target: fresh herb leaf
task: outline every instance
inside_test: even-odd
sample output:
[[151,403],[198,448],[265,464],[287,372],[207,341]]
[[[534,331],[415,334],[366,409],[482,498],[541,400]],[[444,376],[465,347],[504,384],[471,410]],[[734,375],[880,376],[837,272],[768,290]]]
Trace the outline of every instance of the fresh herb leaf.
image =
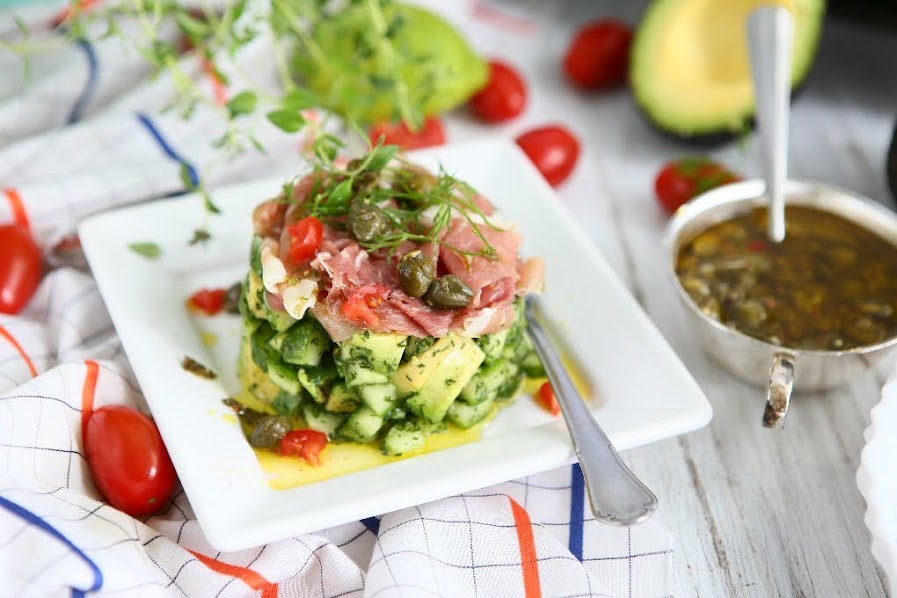
[[289,133],[296,133],[304,127],[307,121],[302,115],[299,110],[287,109],[280,109],[268,113],[267,117],[270,122],[283,131]]
[[206,229],[202,228],[198,228],[193,231],[193,235],[188,243],[191,247],[199,244],[204,244],[211,239],[211,233]]
[[188,164],[182,163],[179,170],[179,176],[183,185],[187,191],[192,191],[197,190],[198,182],[194,173]]
[[254,111],[257,105],[257,97],[255,93],[250,91],[242,91],[233,97],[226,105],[232,119],[243,115],[250,114]]
[[221,209],[215,204],[210,195],[207,191],[203,190],[202,189],[201,193],[203,200],[204,206],[207,211],[213,214],[221,214]]
[[285,96],[282,101],[282,105],[284,109],[289,109],[299,111],[312,107],[320,103],[318,99],[313,92],[301,89],[294,89]]
[[128,248],[138,254],[150,259],[156,259],[162,255],[162,251],[159,245],[153,242],[136,242],[128,245]]
[[375,148],[371,153],[367,163],[364,169],[374,172],[379,172],[396,156],[400,149],[400,147],[395,145],[388,145]]

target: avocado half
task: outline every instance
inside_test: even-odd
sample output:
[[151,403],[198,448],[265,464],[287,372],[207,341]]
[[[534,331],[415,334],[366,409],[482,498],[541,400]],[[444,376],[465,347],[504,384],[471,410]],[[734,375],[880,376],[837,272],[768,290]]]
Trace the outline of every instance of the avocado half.
[[[767,0],[655,0],[647,10],[634,38],[630,64],[630,81],[637,103],[653,123],[665,132],[687,139],[725,138],[742,132],[751,126],[755,110],[746,29],[747,17],[756,6],[771,3]],[[789,0],[777,2],[791,10],[795,24],[791,85],[793,91],[803,82],[809,72],[818,47],[825,10],[825,0]]]

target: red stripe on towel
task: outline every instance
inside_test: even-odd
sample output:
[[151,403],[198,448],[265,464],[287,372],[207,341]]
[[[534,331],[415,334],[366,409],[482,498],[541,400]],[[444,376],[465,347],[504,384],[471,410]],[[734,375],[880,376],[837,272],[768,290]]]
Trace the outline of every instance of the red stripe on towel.
[[526,598],[542,598],[538,563],[531,521],[527,511],[517,503],[514,499],[509,497],[510,504],[514,518],[520,550],[522,571]]

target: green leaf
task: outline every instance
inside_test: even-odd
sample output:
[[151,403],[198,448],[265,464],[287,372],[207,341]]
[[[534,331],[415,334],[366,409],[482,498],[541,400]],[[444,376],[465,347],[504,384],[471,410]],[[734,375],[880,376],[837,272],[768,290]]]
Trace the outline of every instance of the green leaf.
[[206,211],[207,211],[213,214],[220,214],[221,210],[213,201],[209,193],[203,190],[201,193]]
[[285,96],[282,101],[282,105],[283,109],[299,111],[315,106],[320,103],[314,93],[309,90],[299,89],[294,89]]
[[347,200],[351,196],[352,190],[352,179],[347,179],[338,184],[331,192],[329,196],[330,201],[337,203]]
[[249,141],[258,152],[264,155],[267,155],[267,151],[260,141],[254,136],[250,136]]
[[256,94],[250,91],[242,91],[233,97],[226,105],[231,117],[235,118],[239,116],[252,113],[255,109],[257,105],[257,98]]
[[128,245],[128,248],[138,254],[150,259],[155,259],[161,256],[162,251],[158,244],[151,242],[136,242]]
[[210,29],[208,23],[202,20],[196,18],[185,11],[176,13],[175,19],[178,25],[193,41],[201,39],[209,34]]
[[366,169],[367,170],[375,172],[382,170],[396,155],[399,151],[400,147],[396,145],[386,145],[375,148],[371,153]]
[[204,244],[211,239],[211,233],[206,229],[202,228],[198,228],[193,231],[193,236],[188,243],[190,246],[194,246],[198,244]]
[[182,163],[180,167],[179,174],[180,179],[185,188],[189,191],[192,191],[196,189],[196,183],[194,182],[190,168],[186,163]]
[[306,120],[301,114],[299,110],[281,109],[267,113],[268,120],[277,127],[287,133],[295,133],[302,129],[306,124]]

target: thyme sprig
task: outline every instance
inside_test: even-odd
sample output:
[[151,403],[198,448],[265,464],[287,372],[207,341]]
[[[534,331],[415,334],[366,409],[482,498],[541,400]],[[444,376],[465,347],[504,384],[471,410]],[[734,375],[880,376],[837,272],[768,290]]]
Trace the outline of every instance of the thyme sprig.
[[[409,163],[397,155],[399,147],[377,144],[368,154],[349,163],[346,168],[338,168],[330,158],[319,159],[312,169],[317,181],[302,204],[304,216],[314,216],[332,226],[345,231],[350,208],[354,202],[365,202],[378,206],[391,225],[371,241],[360,241],[361,246],[370,251],[386,250],[391,257],[397,248],[406,242],[441,245],[468,258],[480,257],[497,260],[497,252],[483,231],[483,227],[502,231],[475,202],[476,190],[448,173],[441,165],[436,176],[414,171]],[[444,237],[454,220],[459,217],[465,219],[482,244],[482,249],[473,251],[454,246],[445,242]],[[294,181],[284,188],[285,201],[294,202]]]

